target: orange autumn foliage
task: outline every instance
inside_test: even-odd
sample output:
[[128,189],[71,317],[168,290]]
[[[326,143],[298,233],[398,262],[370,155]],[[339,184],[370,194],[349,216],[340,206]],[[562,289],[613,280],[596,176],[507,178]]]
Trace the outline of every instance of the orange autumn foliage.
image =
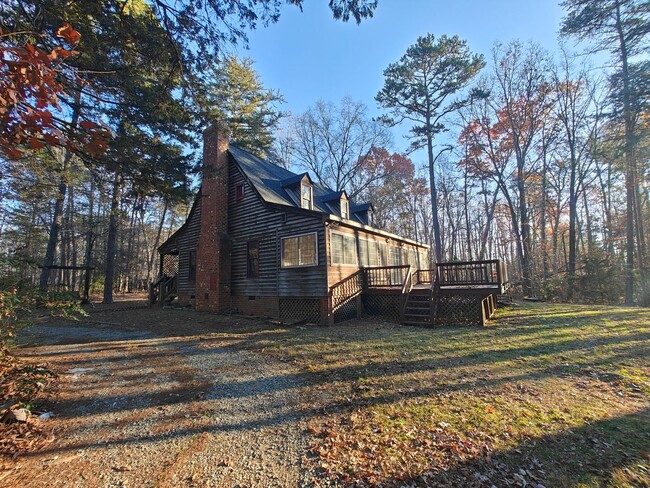
[[83,82],[66,63],[67,59],[76,54],[75,48],[82,36],[67,23],[56,30],[56,36],[66,43],[55,47],[48,52],[29,42],[19,45],[12,44],[16,34],[0,32],[0,154],[9,159],[18,159],[28,150],[37,150],[49,146],[63,146],[75,150],[84,150],[91,153],[102,153],[105,149],[109,135],[107,130],[95,122],[85,120],[80,125],[82,131],[77,131],[70,128],[56,115],[61,113],[59,98],[66,94],[60,80],[62,73],[71,74]]

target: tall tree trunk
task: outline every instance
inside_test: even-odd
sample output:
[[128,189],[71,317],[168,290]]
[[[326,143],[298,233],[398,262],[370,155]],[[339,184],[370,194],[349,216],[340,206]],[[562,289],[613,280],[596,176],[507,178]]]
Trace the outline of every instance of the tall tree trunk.
[[155,259],[157,255],[157,250],[159,246],[161,236],[169,204],[167,200],[165,200],[161,218],[158,227],[153,247],[150,254],[148,262],[147,279],[147,283],[151,282],[151,275],[153,272],[153,267]]
[[620,2],[616,0],[616,27],[619,40],[619,49],[621,62],[623,87],[623,109],[625,136],[625,155],[626,219],[626,248],[625,283],[625,304],[632,304],[634,300],[634,278],[633,274],[635,247],[635,191],[636,161],[634,155],[635,142],[634,137],[634,116],[632,108],[632,101],[628,60],[627,43],[621,17]]
[[[39,283],[39,291],[46,291],[50,277],[51,271],[51,267],[54,263],[54,258],[58,241],[63,215],[64,205],[67,189],[68,168],[70,164],[73,154],[71,150],[67,148],[64,151],[62,171],[58,186],[58,191],[54,206],[53,218],[50,227],[48,240]],[[81,99],[82,89],[75,90],[70,127],[74,130],[77,125],[81,109]]]
[[647,288],[648,284],[646,280],[646,267],[645,262],[646,254],[644,228],[642,215],[641,194],[638,182],[638,170],[635,163],[635,170],[634,179],[635,183],[634,188],[634,202],[636,230],[636,239],[639,274],[639,281],[642,293],[644,297],[648,290]]
[[569,301],[573,299],[575,277],[576,273],[576,253],[577,243],[576,238],[577,204],[578,198],[576,184],[576,168],[577,164],[576,160],[574,143],[570,135],[569,137],[570,155],[569,205],[569,239],[568,262],[567,291],[567,297]]
[[548,185],[547,174],[548,164],[547,162],[546,147],[543,154],[543,163],[541,187],[540,216],[540,233],[542,260],[542,275],[543,283],[546,284],[548,280],[549,276],[548,247],[546,228],[547,222],[547,183]]
[[136,210],[139,204],[145,205],[143,202],[138,202],[139,198],[136,196],[133,206],[129,223],[129,233],[127,243],[125,270],[122,287],[122,291],[129,293],[132,291],[131,288],[133,277],[134,244],[136,224]]
[[[487,259],[487,252],[486,248],[491,231],[493,221],[496,208],[496,204],[498,199],[498,194],[499,190],[498,185],[492,196],[492,200],[489,206],[486,210],[486,222],[481,238],[481,245],[479,259],[483,260]],[[505,259],[505,254],[503,256]]]
[[585,214],[586,233],[587,241],[587,254],[591,254],[594,250],[594,238],[593,231],[592,218],[589,208],[586,188],[582,191],[583,203]]
[[[432,136],[429,134],[427,137],[427,148],[429,167],[430,188],[432,212],[432,224],[434,236],[434,249],[436,262],[441,263],[443,259],[440,226],[438,212],[437,192],[435,176],[435,160],[433,154]],[[431,125],[430,124],[429,118],[427,118],[427,126]]]
[[467,256],[469,261],[473,261],[472,243],[470,227],[469,211],[468,192],[468,170],[465,166],[464,177],[464,212],[466,232],[466,236]]
[[517,184],[519,203],[519,208],[521,228],[521,260],[524,296],[533,296],[532,272],[531,267],[531,256],[532,252],[531,239],[530,219],[526,199],[526,190],[523,172],[523,164],[518,173]]
[[[88,268],[92,266],[93,249],[95,240],[94,233],[94,203],[95,199],[94,196],[95,188],[93,175],[91,173],[90,186],[90,190],[88,198],[88,229],[86,237],[86,246],[84,260],[84,266]],[[90,279],[90,270],[86,270],[87,275]],[[86,285],[84,282],[84,289]],[[84,297],[86,300],[88,297]]]
[[119,210],[120,196],[122,181],[122,169],[119,165],[115,172],[111,200],[111,205],[109,219],[109,224],[106,251],[106,266],[104,284],[103,299],[102,303],[107,304],[113,303],[113,289],[115,269],[115,261],[117,249],[117,239],[119,216]]

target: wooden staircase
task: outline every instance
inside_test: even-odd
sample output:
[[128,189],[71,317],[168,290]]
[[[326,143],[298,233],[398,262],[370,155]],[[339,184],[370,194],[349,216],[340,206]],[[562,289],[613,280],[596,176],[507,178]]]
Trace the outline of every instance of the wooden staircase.
[[178,296],[177,285],[177,275],[169,277],[169,276],[162,275],[158,280],[149,286],[149,305],[152,306],[157,303],[161,307],[169,304]]
[[407,294],[400,322],[404,325],[412,325],[429,326],[433,325],[433,314],[434,310],[433,293],[432,288],[414,288]]

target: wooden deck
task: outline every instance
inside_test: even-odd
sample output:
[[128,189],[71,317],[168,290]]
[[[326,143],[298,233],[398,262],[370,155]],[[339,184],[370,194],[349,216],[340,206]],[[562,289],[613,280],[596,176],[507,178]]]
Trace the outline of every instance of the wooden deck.
[[[509,287],[507,268],[500,260],[470,262],[438,263],[434,269],[413,270],[410,265],[365,267],[330,287],[328,298],[328,323],[340,322],[366,314],[388,316],[408,325],[435,326],[445,324],[475,324],[484,325],[497,308],[497,296],[506,293]],[[151,285],[149,303],[162,306],[177,297],[177,276],[163,273],[158,281]]]
[[[383,315],[398,319],[402,324],[429,326],[448,324],[484,324],[493,315],[497,305],[497,296],[506,293],[509,287],[507,268],[500,260],[470,262],[438,263],[434,269],[412,270],[409,265],[400,266],[367,267],[332,287],[330,294],[336,298],[332,303],[333,321],[337,322],[354,316],[354,311],[364,310],[368,315]],[[344,307],[348,310],[346,314],[338,312]]]

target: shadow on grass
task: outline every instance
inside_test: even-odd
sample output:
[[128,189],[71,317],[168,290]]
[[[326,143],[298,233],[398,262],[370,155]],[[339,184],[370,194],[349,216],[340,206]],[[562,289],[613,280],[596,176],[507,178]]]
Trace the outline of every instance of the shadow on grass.
[[[588,327],[601,313],[571,319],[570,325],[555,323],[550,325],[533,323],[545,312],[537,310],[532,316],[518,316],[504,327],[424,329],[407,328],[364,321],[327,328],[283,329],[245,319],[243,325],[197,313],[202,322],[195,326],[178,320],[194,313],[167,311],[156,316],[156,320],[180,321],[172,327],[155,329],[156,321],[136,327],[116,328],[109,331],[124,330],[119,341],[111,334],[102,342],[106,326],[100,324],[80,341],[73,335],[59,338],[59,366],[63,368],[94,367],[98,369],[93,382],[83,388],[84,399],[74,398],[57,403],[56,409],[61,417],[77,417],[88,420],[106,413],[122,412],[127,415],[144,408],[186,405],[185,411],[203,411],[212,399],[247,402],[250,396],[281,390],[295,390],[299,395],[305,386],[333,392],[331,399],[315,405],[295,404],[279,411],[261,412],[243,423],[235,419],[205,420],[196,427],[105,440],[99,439],[62,446],[52,445],[45,452],[59,452],[98,446],[124,446],[190,436],[204,432],[238,432],[323,416],[333,412],[348,413],[356,409],[431,397],[450,392],[493,387],[501,384],[583,374],[586,369],[605,369],[628,360],[650,356],[650,332],[639,327],[611,334],[571,337],[575,328]],[[513,476],[520,465],[536,473],[543,468],[529,465],[536,456],[544,466],[557,465],[560,472],[564,461],[574,463],[580,473],[589,473],[593,456],[599,453],[604,457],[595,468],[607,476],[630,459],[637,459],[638,453],[625,453],[626,447],[647,439],[649,413],[645,410],[638,415],[600,421],[593,425],[540,439],[493,456],[497,464],[475,459],[435,476],[467,480],[477,472],[501,487],[504,475]],[[292,373],[261,372],[252,380],[234,379],[226,384],[218,384],[191,368],[175,370],[190,353],[201,363],[234,349],[245,349],[295,362]],[[389,385],[395,377],[426,371],[434,380],[427,385],[405,390]],[[340,396],[338,388],[351,392],[362,378],[372,378],[389,387],[361,396]],[[507,365],[502,372],[474,381],[464,381],[464,375],[476,369],[488,370],[500,364]],[[122,392],[93,399],[95,392],[103,390],[117,379],[122,382]],[[49,346],[31,348],[29,354],[35,358],[54,355]],[[145,377],[133,372],[134,366],[144,364],[156,369],[155,375]],[[648,319],[648,314],[630,313],[624,320]],[[146,386],[153,381],[160,381],[159,391],[149,392]],[[98,364],[96,354],[108,355],[104,364]],[[93,329],[90,324],[85,324],[78,329]],[[572,363],[567,365],[565,356],[572,357]],[[560,312],[547,311],[550,317]],[[142,330],[151,336],[143,339]],[[429,475],[423,472],[418,481]]]
[[385,480],[385,484],[399,486],[423,485],[462,486],[535,486],[537,482],[546,486],[563,487],[590,486],[650,486],[650,464],[646,456],[650,445],[650,409],[646,409],[632,414],[601,420],[551,435],[525,440],[509,449],[457,463],[447,470],[424,470],[417,475],[407,478]]

